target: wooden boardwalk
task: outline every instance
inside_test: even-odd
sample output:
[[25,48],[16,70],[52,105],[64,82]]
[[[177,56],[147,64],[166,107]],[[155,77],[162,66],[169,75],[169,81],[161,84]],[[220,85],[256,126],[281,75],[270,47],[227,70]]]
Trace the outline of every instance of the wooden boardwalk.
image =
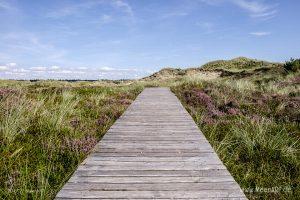
[[71,178],[57,195],[56,199],[247,199],[242,191],[220,160],[204,136],[200,131],[191,117],[183,107],[175,95],[167,88],[146,88],[137,98],[124,114],[120,117],[96,146],[94,150],[78,168]]

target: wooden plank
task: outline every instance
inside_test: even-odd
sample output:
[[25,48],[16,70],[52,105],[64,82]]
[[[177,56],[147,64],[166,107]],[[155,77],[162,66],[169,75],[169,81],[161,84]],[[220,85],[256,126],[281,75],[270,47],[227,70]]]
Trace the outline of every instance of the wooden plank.
[[120,157],[122,156],[116,157],[110,157],[92,156],[88,157],[85,162],[96,162],[100,161],[101,162],[105,161],[116,162],[198,162],[203,163],[201,162],[208,163],[220,164],[220,161],[217,159],[212,159],[211,155],[206,155],[208,156],[203,156],[183,157],[124,157],[126,156]]
[[112,198],[117,199],[121,198],[134,199],[138,198],[141,199],[147,198],[145,199],[153,198],[151,199],[162,198],[167,198],[171,199],[176,198],[196,198],[200,199],[205,198],[244,198],[243,193],[239,190],[214,190],[192,191],[159,191],[161,192],[153,191],[92,191],[87,191],[89,192],[84,191],[68,190],[62,190],[58,195],[58,197],[63,197],[67,198],[78,197],[85,199],[86,198]]
[[100,145],[99,146],[99,150],[101,150],[101,148],[106,149],[147,149],[145,150],[150,149],[150,150],[156,148],[154,149],[169,150],[178,150],[182,149],[187,150],[199,150],[200,147],[200,150],[210,150],[210,146],[207,144],[160,144],[158,143],[157,145],[151,144],[133,143],[132,145],[119,143],[119,145],[115,143],[104,143]]
[[[242,200],[247,198],[235,197],[229,197],[231,198],[225,197],[221,197],[219,198],[215,197],[211,198],[207,197],[208,198],[201,198],[201,200]],[[150,197],[150,198],[145,197],[143,198],[131,198],[129,199],[140,200],[149,199],[154,200],[152,199],[159,200],[170,200],[170,198],[160,198],[158,197],[154,198]],[[109,200],[113,199],[115,200],[116,198],[85,198],[83,199],[86,200]],[[83,198],[73,198],[75,197],[63,198],[58,197],[55,199],[62,200],[82,200]],[[172,198],[172,200],[193,200],[198,199],[200,198]],[[118,200],[128,200],[128,198],[117,198]]]
[[214,182],[186,183],[149,183],[129,183],[131,184],[123,183],[115,183],[117,184],[109,183],[80,183],[82,184],[74,183],[70,183],[65,185],[64,190],[75,190],[82,191],[86,190],[111,191],[138,191],[142,190],[155,191],[176,191],[181,190],[188,191],[211,190],[237,190],[240,188],[233,182]]
[[119,170],[80,170],[78,169],[75,173],[74,175],[79,176],[161,176],[175,176],[173,175],[180,176],[192,176],[201,177],[222,176],[230,176],[229,172],[225,169],[200,170],[156,170],[158,169],[152,170],[123,170],[125,169]]
[[95,147],[91,155],[86,158],[63,188],[57,195],[56,199],[247,199],[240,188],[216,154],[211,146],[194,122],[175,96],[168,88],[146,88],[108,131],[101,141]]
[[136,152],[95,152],[91,155],[95,155],[105,157],[117,157],[121,156],[134,157],[142,157],[146,156],[157,157],[163,157],[161,156],[170,157],[186,157],[202,155],[207,154],[212,154],[215,152],[211,151],[193,152],[177,152],[179,151],[171,152],[144,152],[138,151]]
[[142,148],[121,148],[123,147],[117,148],[98,148],[98,147],[93,151],[96,152],[110,153],[117,152],[124,152],[129,153],[131,152],[136,153],[140,152],[141,153],[145,152],[146,153],[179,153],[177,154],[184,153],[197,153],[199,154],[205,152],[212,152],[214,151],[210,148],[183,148],[157,148],[153,147],[149,148],[144,147]]
[[[73,198],[75,197],[63,198],[58,197],[55,199],[62,200],[83,200],[81,199],[88,200],[110,200],[114,199],[115,200],[116,198]],[[231,198],[225,197],[219,197],[221,198],[214,197],[210,198],[209,197],[205,198],[201,198],[201,200],[242,200],[247,198],[237,197],[229,197]],[[149,197],[150,198],[145,197],[143,198],[131,198],[129,199],[140,200],[149,199],[154,200],[152,199],[159,200],[170,200],[170,198],[163,198],[155,197],[157,198]],[[172,200],[193,200],[198,199],[200,198],[172,198]],[[128,198],[117,198],[119,200],[128,200]]]
[[179,163],[175,165],[174,164],[174,163],[167,164],[165,163],[161,164],[149,163],[148,164],[134,163],[128,164],[127,162],[126,164],[122,163],[117,163],[109,165],[93,165],[93,163],[89,163],[84,165],[79,166],[79,168],[77,169],[84,170],[123,170],[121,169],[128,170],[134,170],[138,169],[143,170],[201,170],[222,169],[226,169],[224,165],[218,165],[220,164],[214,165],[210,165],[206,164],[200,165],[202,164],[189,164],[191,163],[185,164]]
[[74,176],[70,178],[69,182],[74,183],[153,183],[151,184],[160,183],[204,183],[208,182],[212,183],[217,182],[232,182],[234,181],[232,177],[230,176],[224,176],[202,177],[190,177],[192,176],[184,177],[179,177],[175,176],[171,177],[172,176],[161,177],[139,176],[141,177],[135,176],[122,176],[124,177],[116,176],[112,176],[108,177],[108,176],[103,177],[95,176]]

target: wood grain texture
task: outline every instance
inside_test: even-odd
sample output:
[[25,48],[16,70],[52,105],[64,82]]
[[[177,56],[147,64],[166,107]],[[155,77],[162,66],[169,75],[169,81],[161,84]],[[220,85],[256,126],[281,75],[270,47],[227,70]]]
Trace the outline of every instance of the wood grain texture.
[[57,195],[55,199],[246,199],[245,195],[216,154],[211,146],[187,112],[173,93],[167,88],[146,88],[129,107],[123,115],[116,121],[103,138],[95,147],[93,151],[83,162]]

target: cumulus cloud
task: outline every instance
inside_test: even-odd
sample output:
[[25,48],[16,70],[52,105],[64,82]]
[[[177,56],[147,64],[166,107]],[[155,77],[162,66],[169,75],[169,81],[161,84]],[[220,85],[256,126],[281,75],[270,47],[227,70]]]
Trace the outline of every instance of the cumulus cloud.
[[13,69],[13,68],[17,66],[17,64],[12,62],[13,63],[8,63],[4,65],[0,65],[0,71],[9,71]]
[[15,63],[8,63],[7,66],[14,67],[18,64]]
[[45,71],[48,69],[45,67],[32,67],[29,69],[36,72],[40,72]]
[[89,68],[85,67],[77,67],[78,70],[87,70]]
[[102,67],[67,67],[55,66],[57,65],[47,67],[43,66],[31,67],[20,67],[17,65],[14,67],[9,67],[8,64],[0,66],[0,78],[17,79],[77,79],[86,80],[109,79],[130,79],[141,78],[151,73],[144,70],[139,70],[135,68],[124,68]]
[[3,65],[0,66],[0,71],[7,71],[9,68],[7,66]]
[[114,68],[110,67],[102,67],[99,69],[105,71],[109,71],[116,70]]
[[23,73],[30,72],[30,70],[22,68],[16,68],[12,70],[12,72]]
[[50,69],[53,70],[59,70],[60,68],[60,66],[51,66]]
[[59,72],[59,73],[66,74],[72,74],[74,72],[70,70],[62,70],[60,71]]

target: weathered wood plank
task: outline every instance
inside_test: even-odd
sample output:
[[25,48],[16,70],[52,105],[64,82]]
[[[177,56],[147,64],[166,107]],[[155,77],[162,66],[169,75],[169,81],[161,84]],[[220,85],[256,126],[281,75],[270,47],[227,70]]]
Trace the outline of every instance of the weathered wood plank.
[[195,153],[196,156],[196,154],[205,153],[211,153],[214,151],[211,149],[170,149],[164,149],[146,148],[139,148],[135,149],[131,148],[122,149],[108,148],[102,148],[100,149],[96,149],[95,152],[98,153],[121,153],[119,154],[126,153],[134,153],[138,154],[139,152],[142,156],[142,154],[157,153],[167,154],[169,153],[170,155],[177,154],[179,155],[184,154]]
[[[243,200],[247,198],[239,197],[229,197],[231,198],[225,197],[219,197],[221,198],[214,197],[210,198],[209,197],[205,198],[201,198],[201,200],[234,200]],[[170,200],[170,198],[161,198],[155,197],[157,198],[149,197],[150,198],[145,197],[143,198],[131,198],[129,199],[140,200],[149,199],[154,200],[152,199],[159,200]],[[114,199],[115,200],[116,198],[85,198],[83,199],[86,200],[110,200]],[[60,200],[82,200],[83,198],[72,198],[74,197],[66,198],[62,198],[58,197],[55,199]],[[198,199],[200,198],[172,198],[172,200],[193,200]],[[117,198],[118,200],[128,200],[128,198]]]
[[246,199],[238,184],[234,180],[194,122],[175,96],[166,88],[148,88],[143,91],[108,131],[101,141],[96,145],[91,155],[87,157],[63,188],[57,195],[56,199]]
[[189,191],[212,190],[239,190],[239,187],[233,182],[212,182],[214,183],[209,182],[205,182],[203,183],[148,183],[129,183],[131,184],[123,183],[115,183],[117,184],[109,183],[79,183],[81,184],[75,183],[69,183],[65,185],[64,190],[75,190],[82,191],[87,190],[110,191],[138,191],[142,190],[155,191],[176,191],[180,190]]
[[165,176],[187,176],[202,177],[221,176],[226,176],[230,175],[228,171],[225,169],[200,170],[148,170],[123,170],[125,169],[119,170],[80,170],[78,169],[75,173],[74,175],[79,176],[153,176],[151,177],[158,176],[160,177]]
[[215,164],[220,164],[220,161],[216,159],[211,159],[214,158],[209,155],[208,155],[204,157],[203,156],[185,157],[120,157],[122,156],[116,157],[110,157],[92,156],[88,157],[85,162],[102,162],[106,161],[113,162],[194,162],[199,163],[197,162],[203,163],[201,162]]
[[222,169],[226,169],[224,165],[218,165],[220,164],[215,165],[201,164],[189,164],[191,163],[185,164],[179,163],[175,165],[174,163],[168,163],[170,164],[162,163],[164,164],[147,163],[149,164],[133,163],[129,164],[117,163],[109,165],[93,165],[93,163],[87,163],[78,167],[78,169],[83,170],[101,170],[99,169],[106,170],[123,170],[121,169],[128,170],[134,170],[138,169],[143,170],[201,170]]
[[117,199],[122,198],[133,199],[140,198],[138,199],[150,198],[154,199],[159,198],[166,198],[170,199],[177,198],[200,198],[198,199],[207,198],[243,198],[244,196],[242,192],[238,190],[214,190],[192,191],[158,191],[160,192],[154,191],[99,191],[91,191],[85,192],[87,191],[66,190],[62,190],[58,195],[58,197],[63,197],[68,198],[77,197],[85,199],[86,198],[113,198]]
[[171,152],[145,152],[138,151],[134,152],[96,152],[92,154],[94,155],[106,157],[116,157],[120,156],[135,157],[142,157],[146,156],[157,157],[167,156],[168,157],[186,157],[202,155],[207,154],[212,154],[215,152],[211,151],[192,152],[177,152],[179,151]]
[[74,183],[151,183],[155,184],[156,183],[191,183],[222,182],[232,182],[234,181],[232,177],[230,176],[223,176],[201,177],[190,177],[192,176],[184,177],[170,176],[164,177],[160,177],[154,176],[156,177],[143,176],[137,177],[139,176],[126,176],[122,177],[118,176],[103,177],[95,176],[73,176],[69,181],[69,182]]

